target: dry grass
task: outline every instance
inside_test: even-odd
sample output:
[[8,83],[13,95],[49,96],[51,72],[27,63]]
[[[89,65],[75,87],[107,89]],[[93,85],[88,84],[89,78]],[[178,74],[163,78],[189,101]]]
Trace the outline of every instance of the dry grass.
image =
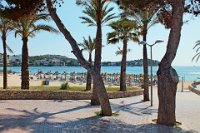
[[[31,85],[30,90],[47,90],[45,91],[51,90],[62,90],[59,88],[62,88],[59,86],[32,86]],[[69,89],[67,90],[63,90],[61,91],[78,91],[82,92],[85,91],[85,86],[69,86]],[[106,90],[109,92],[113,92],[118,91],[120,90],[119,86],[108,86],[110,87],[106,87]],[[20,90],[21,87],[19,86],[15,86],[11,87],[8,87],[9,90]],[[136,87],[127,87],[127,90],[139,90],[142,88]],[[0,89],[1,90],[3,90],[2,86]]]

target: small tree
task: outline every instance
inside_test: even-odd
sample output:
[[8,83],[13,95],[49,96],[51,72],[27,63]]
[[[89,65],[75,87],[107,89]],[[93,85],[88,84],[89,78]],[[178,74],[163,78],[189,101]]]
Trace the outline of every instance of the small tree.
[[[83,13],[87,16],[81,17],[80,17],[83,21],[82,23],[88,24],[88,26],[94,26],[97,28],[96,33],[95,57],[94,64],[94,68],[100,75],[101,71],[101,63],[102,45],[102,25],[115,18],[114,13],[110,13],[112,12],[114,8],[109,8],[108,4],[107,3],[108,0],[77,0],[77,4],[80,5],[84,6],[84,8]],[[98,105],[100,104],[97,96],[96,85],[95,81],[94,80],[93,95],[91,100],[91,104],[94,105]]]
[[0,29],[1,37],[3,44],[3,89],[7,89],[7,50],[9,50],[9,52],[13,53],[13,51],[8,47],[7,43],[6,39],[7,41],[7,34],[14,29],[14,26],[12,21],[2,17],[0,19]]
[[[145,1],[140,2],[132,1],[122,1],[120,4],[122,5],[122,9],[124,10],[123,14],[128,16],[132,18],[136,21],[138,26],[140,27],[141,35],[143,38],[142,40],[146,42],[147,41],[147,37],[148,31],[151,27],[158,23],[159,23],[159,14],[158,16],[159,9],[156,5],[156,4],[148,2],[146,4]],[[145,43],[143,46],[143,64],[144,78],[143,82],[144,86],[144,92],[143,97],[144,95],[144,101],[149,101],[149,88],[148,69],[148,64],[147,47]]]
[[[91,39],[90,35],[88,38],[88,39],[87,41],[84,37],[83,39],[83,43],[79,44],[79,46],[83,47],[83,50],[85,50],[89,53],[89,57],[88,61],[92,67],[92,52],[94,51],[95,47],[95,39]],[[91,75],[88,70],[87,75],[86,90],[86,91],[91,90],[91,87],[92,79]]]
[[109,25],[113,30],[113,32],[107,34],[107,39],[109,44],[115,44],[119,42],[120,39],[123,43],[122,58],[121,65],[120,82],[120,91],[126,91],[126,69],[127,53],[128,47],[127,49],[128,43],[129,39],[130,40],[138,42],[138,37],[136,31],[135,33],[135,29],[137,29],[137,26],[135,22],[127,19],[125,18],[121,18],[123,19],[113,22],[110,24]]
[[16,29],[15,34],[15,38],[18,34],[19,35],[21,36],[23,41],[22,54],[22,61],[21,74],[22,76],[21,89],[29,89],[29,70],[28,66],[29,62],[28,45],[28,38],[31,37],[35,37],[36,33],[40,32],[41,31],[46,31],[54,33],[58,33],[58,31],[52,27],[48,25],[40,24],[36,24],[37,22],[42,20],[46,21],[50,19],[49,18],[46,14],[40,14],[38,15],[25,16],[21,18],[20,18],[18,23],[15,28]]

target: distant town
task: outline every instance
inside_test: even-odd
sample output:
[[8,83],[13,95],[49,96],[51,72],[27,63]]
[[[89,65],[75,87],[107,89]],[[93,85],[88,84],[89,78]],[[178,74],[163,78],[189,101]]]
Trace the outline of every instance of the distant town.
[[[55,55],[42,55],[38,56],[30,56],[29,59],[29,66],[80,66],[80,64],[76,59],[65,57],[67,56]],[[21,66],[22,60],[22,55],[11,55],[13,56],[8,56],[8,66]],[[143,60],[141,59],[137,60],[131,61],[127,61],[127,66],[143,66]],[[102,62],[102,66],[120,66],[121,64],[121,62],[120,61],[116,62],[112,62],[108,61],[109,62]],[[4,65],[3,64],[3,57],[4,56],[0,55],[0,66]],[[157,66],[159,63],[159,61],[153,60],[153,66]],[[148,59],[148,64],[150,63],[150,59]]]

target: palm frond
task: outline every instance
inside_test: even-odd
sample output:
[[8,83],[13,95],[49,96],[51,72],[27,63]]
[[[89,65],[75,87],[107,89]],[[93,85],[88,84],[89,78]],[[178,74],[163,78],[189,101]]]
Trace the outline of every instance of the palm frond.
[[11,53],[13,54],[14,53],[12,49],[7,45],[6,46],[7,50]]
[[96,26],[97,19],[96,10],[97,9],[93,8],[95,7],[89,4],[88,5],[84,7],[86,8],[82,11],[86,16],[79,17],[83,20],[82,23],[88,24],[90,26]]
[[15,33],[15,39],[17,36],[18,35],[22,36],[23,34],[24,33],[20,30],[16,30]]
[[199,53],[196,59],[196,63],[199,59],[200,57],[200,55]]
[[96,26],[96,23],[92,20],[90,18],[84,17],[80,17],[83,21],[81,22],[89,25],[87,26]]
[[91,7],[86,7],[85,10],[82,11],[84,14],[88,16],[95,21],[96,19],[97,21],[96,9],[93,8],[95,7],[89,6]]
[[[200,58],[200,53],[199,50],[200,50],[200,47],[197,46],[200,46],[200,40],[196,41],[196,43],[195,46],[193,47],[193,49],[197,48],[195,56],[192,58],[192,62],[196,58],[196,63],[199,59]],[[198,48],[197,48],[198,47]]]
[[36,34],[32,32],[31,34],[30,31],[28,36],[32,38],[33,38],[37,35]]
[[[117,55],[122,55],[123,54],[123,50],[121,50],[118,46],[118,50],[114,53]],[[131,49],[127,49],[127,53],[131,51]]]
[[102,24],[104,24],[111,20],[115,19],[116,18],[118,17],[114,15],[116,14],[112,13],[114,14],[111,14],[107,16],[102,20]]
[[[146,30],[147,30],[159,22],[159,17],[158,15],[160,11],[159,8],[156,7],[156,5],[149,5],[144,8],[145,9],[138,8],[138,6],[136,5],[132,5],[131,3],[127,9],[125,6],[123,13],[124,16],[127,16],[133,18],[137,23],[137,25],[141,27],[141,31]],[[147,23],[147,27],[146,25]]]
[[139,13],[135,12],[134,12],[129,16],[133,17],[133,18],[137,23],[139,26],[143,26],[143,20],[140,15]]
[[196,53],[199,52],[200,48],[199,46],[196,50]]
[[159,23],[159,19],[157,18],[156,18],[152,20],[148,23],[148,27],[147,28],[149,29],[153,26]]
[[[113,7],[109,8],[108,4],[105,3],[109,0],[78,0],[75,2],[77,2],[79,6],[80,5],[84,6],[84,10],[82,11],[86,16],[87,14],[87,17],[83,16],[84,17],[80,17],[83,21],[81,22],[89,25],[87,26],[96,26],[97,24],[97,18],[100,18],[101,20],[101,24],[104,24],[112,19],[114,19],[115,18],[114,13],[110,14],[113,10],[114,9]],[[101,12],[101,16],[96,12],[99,11]]]
[[193,56],[192,60],[193,62],[196,57],[196,62],[197,62],[200,56],[200,52],[196,53],[194,57]]
[[118,42],[120,41],[118,40],[125,40],[123,39],[129,40],[133,40],[135,41],[138,37],[138,33],[136,32],[137,26],[135,22],[135,21],[130,20],[126,18],[121,18],[121,19],[111,23],[109,25],[113,30],[113,31],[107,34],[107,37],[108,43],[112,43],[114,44]]
[[1,17],[0,18],[0,32],[6,32],[7,33],[14,30],[14,25],[15,23],[11,20]]
[[16,38],[18,34],[19,35],[23,37],[35,37],[36,33],[37,33],[41,31],[46,31],[59,34],[58,30],[46,24],[38,24],[38,22],[43,21],[48,21],[50,19],[48,14],[35,14],[37,15],[33,15],[26,17],[28,16],[21,17],[18,22],[19,23],[16,23],[14,27],[15,27],[15,36]]
[[194,49],[198,46],[200,45],[200,40],[196,41],[196,45],[192,48]]
[[76,4],[80,6],[86,6],[87,4],[88,3],[84,0],[76,0]]
[[[159,22],[159,19],[158,14],[159,10],[158,10],[154,7],[151,9],[154,11],[149,12],[149,17],[148,15],[149,21],[147,28],[149,29],[156,24],[160,23]],[[152,16],[151,17],[151,15],[152,15]]]
[[115,16],[115,13],[111,13],[114,9],[114,7],[110,7],[109,9],[109,4],[107,4],[103,7],[102,12],[102,24],[103,24],[115,18],[117,18],[117,16]]
[[48,25],[36,25],[38,26],[34,26],[36,27],[34,28],[30,31],[28,35],[32,35],[32,36],[36,33],[43,30],[44,31],[48,31],[49,32],[58,34],[60,32],[58,30]]
[[116,51],[115,54],[118,55],[122,55],[122,51],[123,52],[121,49],[120,51]]
[[92,39],[89,35],[88,39],[85,39],[85,37],[83,37],[83,43],[79,43],[78,45],[84,48],[83,49],[83,50],[87,50],[89,53],[93,53],[92,52],[95,48],[95,39]]
[[107,36],[107,43],[110,44],[115,44],[119,42],[119,34],[116,32],[110,32],[112,33],[108,33]]
[[29,20],[29,19],[26,21],[31,21],[27,23],[29,28],[34,27],[34,26],[36,22],[41,20],[45,21],[49,21],[50,19],[49,15],[47,14],[38,14],[40,15],[32,16],[34,17]]
[[119,40],[118,38],[113,38],[108,40],[107,39],[108,44],[116,44],[120,41]]

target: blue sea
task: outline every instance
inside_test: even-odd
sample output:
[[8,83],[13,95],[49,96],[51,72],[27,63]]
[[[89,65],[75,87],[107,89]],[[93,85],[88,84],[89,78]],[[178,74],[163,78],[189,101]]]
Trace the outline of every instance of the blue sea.
[[[183,76],[185,80],[186,81],[200,81],[200,67],[190,66],[176,66],[173,68],[175,68],[181,80]],[[44,73],[49,71],[53,72],[57,71],[61,73],[65,71],[68,73],[75,72],[81,73],[82,72],[86,72],[86,68],[85,70],[84,68],[79,66],[78,67],[70,66],[66,66],[58,67],[52,66],[54,67],[29,67],[29,69],[32,74],[36,74],[39,71],[43,71]],[[103,66],[102,68],[102,72],[113,73],[119,73],[120,71],[120,66]],[[127,67],[127,74],[142,74],[143,72],[143,67],[139,67],[133,66],[135,67]],[[21,67],[9,67],[8,70],[10,70],[14,72],[21,72]],[[158,67],[153,67],[153,73],[155,76],[158,69]],[[150,66],[149,68],[149,76],[150,74]],[[1,70],[2,68],[2,67],[0,68]]]

